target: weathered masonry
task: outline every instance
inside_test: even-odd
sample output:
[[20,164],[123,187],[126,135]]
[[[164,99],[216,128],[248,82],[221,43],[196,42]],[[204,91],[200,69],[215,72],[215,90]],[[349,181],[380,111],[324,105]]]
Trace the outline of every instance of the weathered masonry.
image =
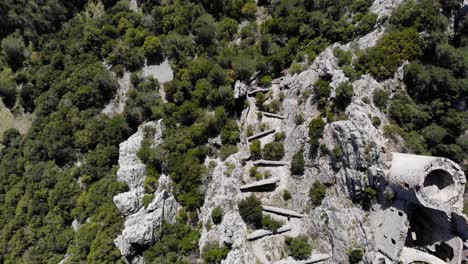
[[426,263],[445,263],[458,264],[467,263],[468,249],[467,241],[468,237],[468,220],[463,214],[463,197],[466,179],[462,170],[457,164],[446,158],[423,156],[398,153],[392,153],[389,169],[386,174],[387,187],[392,189],[396,198],[392,205],[381,211],[373,213],[372,220],[375,227],[374,240],[383,263],[411,263],[419,261]]

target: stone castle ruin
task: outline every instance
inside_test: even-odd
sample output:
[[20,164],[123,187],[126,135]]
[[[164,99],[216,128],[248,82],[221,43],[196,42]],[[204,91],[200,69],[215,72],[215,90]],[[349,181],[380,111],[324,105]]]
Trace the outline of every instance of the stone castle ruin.
[[455,264],[468,263],[468,233],[467,218],[462,214],[463,204],[463,197],[466,180],[464,173],[457,164],[445,158],[414,155],[410,154],[392,153],[387,173],[386,186],[380,186],[386,189],[385,193],[391,193],[390,198],[391,202],[387,207],[372,214],[371,219],[375,231],[374,235],[375,245],[380,255],[380,263],[409,263],[418,262],[436,264],[450,263]]

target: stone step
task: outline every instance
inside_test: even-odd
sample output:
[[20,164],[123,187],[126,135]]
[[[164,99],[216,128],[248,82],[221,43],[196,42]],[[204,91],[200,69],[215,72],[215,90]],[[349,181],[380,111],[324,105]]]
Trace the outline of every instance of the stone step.
[[253,90],[248,92],[249,97],[250,96],[255,94],[259,92],[267,92],[271,89],[269,88],[263,88],[257,87],[257,88]]
[[261,113],[265,116],[275,118],[282,119],[286,119],[284,118],[286,117],[281,115],[268,112],[261,111]]
[[267,236],[272,235],[279,234],[290,231],[291,229],[291,227],[287,225],[284,225],[275,232],[263,229],[257,230],[251,233],[247,236],[247,239],[250,241],[254,240]]
[[270,178],[258,181],[248,184],[241,186],[240,189],[242,192],[255,191],[256,189],[260,189],[262,187],[268,188],[269,187],[274,187],[272,188],[273,190],[276,188],[276,184],[280,181],[280,179],[275,177],[276,178]]
[[253,162],[253,165],[260,166],[286,166],[290,164],[290,163],[286,161],[282,161],[264,160],[257,160]]
[[275,132],[277,130],[275,129],[271,129],[264,131],[256,134],[249,137],[247,137],[247,141],[251,141],[255,139],[263,137]]
[[262,205],[264,211],[284,216],[292,217],[301,218],[307,217],[307,215],[301,214],[294,211],[289,210],[281,208],[270,206]]

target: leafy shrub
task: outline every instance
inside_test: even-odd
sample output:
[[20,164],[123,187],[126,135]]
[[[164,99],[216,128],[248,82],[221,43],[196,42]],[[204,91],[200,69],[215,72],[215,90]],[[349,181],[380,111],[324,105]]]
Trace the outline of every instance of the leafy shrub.
[[15,105],[17,96],[16,87],[15,83],[11,81],[5,80],[0,80],[0,97],[5,105],[6,107],[11,108]]
[[283,141],[285,140],[286,136],[287,135],[283,132],[278,132],[280,133],[275,133],[274,138],[274,140],[278,142]]
[[362,201],[361,201],[363,209],[368,210],[370,209],[371,205],[377,201],[377,193],[375,189],[371,187],[366,187],[363,193],[362,197]]
[[303,260],[307,259],[310,255],[312,251],[312,247],[308,241],[308,238],[304,236],[300,236],[295,238],[287,237],[286,240],[286,244],[288,249],[289,255],[298,260]]
[[322,137],[324,129],[326,124],[321,117],[317,117],[313,119],[312,119],[310,123],[309,124],[309,134],[311,149],[311,153],[315,153],[317,150],[319,146],[319,139]]
[[269,215],[265,215],[262,220],[262,224],[263,228],[271,231],[275,233],[283,224],[283,222],[274,219]]
[[292,197],[291,193],[287,190],[284,190],[283,193],[283,199],[286,201],[290,200]]
[[233,154],[234,154],[238,152],[238,148],[236,145],[226,144],[227,145],[222,145],[219,151],[219,156],[222,161],[223,161],[228,157]]
[[341,66],[347,65],[351,64],[352,59],[352,55],[351,52],[343,50],[343,49],[337,47],[333,49],[333,53],[334,55],[338,60],[338,65]]
[[309,196],[311,200],[314,205],[320,205],[322,201],[325,197],[326,193],[326,189],[327,189],[325,185],[318,181],[316,181],[310,189],[309,192]]
[[326,80],[320,78],[314,85],[316,94],[316,99],[317,97],[320,106],[324,107],[329,96],[331,91],[330,82]]
[[263,155],[263,158],[267,160],[273,160],[278,161],[282,159],[284,155],[284,146],[283,142],[274,141],[265,145],[262,151]]
[[336,96],[335,100],[339,108],[344,110],[349,104],[351,101],[353,94],[353,86],[348,82],[344,82],[337,87],[336,92]]
[[356,264],[360,262],[363,258],[364,254],[364,249],[360,248],[352,248],[347,251],[350,264]]
[[223,211],[220,207],[215,207],[217,208],[214,208],[211,214],[211,217],[214,224],[220,224],[222,220],[224,212]]
[[302,72],[304,67],[303,65],[299,63],[296,63],[292,65],[289,71],[289,73],[293,75],[296,74],[300,73]]
[[156,191],[158,184],[158,177],[157,179],[156,175],[148,175],[148,172],[147,175],[145,179],[144,184],[145,192],[149,193],[153,193]]
[[224,246],[220,247],[218,242],[214,242],[216,243],[207,243],[202,250],[202,256],[204,263],[211,264],[217,264],[221,263],[222,260],[226,258],[230,250],[228,247]]
[[304,172],[305,161],[304,158],[304,153],[303,148],[293,155],[291,163],[291,173],[294,175],[302,175]]
[[221,139],[224,145],[225,144],[234,144],[239,140],[240,132],[237,124],[234,120],[230,119],[229,119],[221,131]]
[[263,212],[263,208],[260,201],[253,194],[240,201],[238,205],[240,214],[245,223],[255,228],[261,228],[262,226]]
[[154,36],[147,36],[145,40],[143,46],[143,51],[146,57],[149,61],[154,61],[155,59],[162,58],[162,45],[161,41],[158,37]]
[[265,110],[268,112],[274,113],[278,113],[281,107],[281,102],[278,100],[274,100],[269,103],[269,104],[264,107],[264,111]]
[[153,201],[155,197],[154,194],[146,194],[145,196],[144,194],[143,200],[143,204],[145,208]]
[[7,62],[14,71],[15,71],[21,67],[23,63],[26,58],[25,46],[23,40],[17,36],[11,35],[2,39],[1,44],[2,49],[5,55],[5,58]]
[[336,145],[333,150],[332,153],[333,153],[333,157],[338,160],[342,158],[343,157],[343,153],[342,149],[340,145]]
[[422,55],[422,51],[423,43],[418,33],[413,29],[407,29],[402,31],[391,32],[383,36],[383,37],[376,46],[367,49],[365,54],[359,57],[355,65],[361,73],[367,73],[372,74],[376,79],[383,80],[392,77],[396,70],[404,61],[415,59]]
[[388,102],[389,97],[389,93],[386,91],[382,89],[375,89],[373,93],[373,101],[374,103],[379,109],[384,110],[385,110]]
[[227,40],[231,40],[236,33],[237,33],[238,27],[238,22],[231,18],[225,17],[218,23],[217,28],[217,34],[218,38]]
[[257,139],[252,141],[249,147],[251,157],[253,160],[257,160],[262,158],[262,155],[261,144],[260,140]]
[[267,75],[263,76],[260,80],[260,84],[263,86],[270,86],[272,81],[272,77],[270,75]]
[[206,13],[197,18],[193,24],[193,32],[195,36],[196,41],[206,47],[213,43],[215,39],[216,30],[214,18],[209,14]]
[[381,121],[379,117],[377,116],[373,116],[371,120],[373,125],[377,128],[381,125]]
[[184,223],[182,219],[173,224],[163,223],[162,230],[162,237],[153,245],[143,253],[145,261],[148,263],[174,263],[186,261],[189,256],[198,251],[198,242],[200,235],[199,231],[193,228],[188,224]]
[[296,125],[300,125],[303,124],[304,120],[303,114],[300,112],[298,112],[295,117],[295,123]]

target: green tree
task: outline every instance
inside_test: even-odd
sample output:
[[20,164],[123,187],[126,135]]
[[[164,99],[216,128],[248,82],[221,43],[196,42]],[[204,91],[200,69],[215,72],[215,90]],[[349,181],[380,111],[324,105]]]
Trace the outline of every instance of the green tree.
[[5,105],[9,108],[11,108],[15,105],[17,96],[16,87],[15,83],[12,81],[3,79],[0,79],[0,97]]
[[386,91],[382,89],[375,89],[373,93],[373,101],[374,103],[379,109],[384,110],[386,109],[388,100],[389,98],[389,93]]
[[353,94],[353,86],[349,82],[345,82],[341,84],[336,88],[336,96],[335,100],[339,108],[344,110],[349,104],[351,101]]
[[319,146],[319,139],[321,138],[326,124],[321,117],[317,117],[313,119],[312,119],[310,123],[309,124],[309,137],[311,148],[311,153],[315,153],[317,150]]
[[228,254],[230,250],[228,247],[224,246],[220,247],[218,243],[216,242],[214,243],[210,243],[206,244],[202,250],[202,256],[204,263],[211,264],[218,264],[227,257]]
[[238,30],[238,22],[231,18],[225,17],[218,23],[216,31],[218,38],[221,39],[230,41],[237,32]]
[[264,159],[269,160],[273,160],[277,161],[282,159],[284,155],[284,146],[283,142],[274,141],[265,145],[262,151],[263,157]]
[[162,46],[161,41],[158,37],[154,36],[147,36],[145,40],[143,46],[143,50],[148,61],[153,62],[160,60],[162,57]]
[[255,228],[262,228],[263,210],[260,200],[258,200],[253,194],[240,201],[238,205],[240,214],[245,223]]
[[260,140],[253,140],[250,145],[249,148],[251,157],[253,160],[257,160],[262,158],[262,155],[261,144]]
[[7,61],[11,68],[15,71],[19,69],[21,67],[23,63],[26,58],[26,54],[25,47],[23,40],[19,37],[14,35],[10,35],[2,39],[1,44],[2,49],[4,53],[6,61]]
[[216,27],[214,18],[210,15],[208,14],[204,14],[195,20],[195,21],[193,25],[193,32],[195,36],[196,41],[205,47],[211,45],[215,39],[216,35]]
[[305,161],[304,160],[304,153],[303,149],[301,149],[293,155],[291,165],[291,173],[294,175],[302,175],[304,172]]

